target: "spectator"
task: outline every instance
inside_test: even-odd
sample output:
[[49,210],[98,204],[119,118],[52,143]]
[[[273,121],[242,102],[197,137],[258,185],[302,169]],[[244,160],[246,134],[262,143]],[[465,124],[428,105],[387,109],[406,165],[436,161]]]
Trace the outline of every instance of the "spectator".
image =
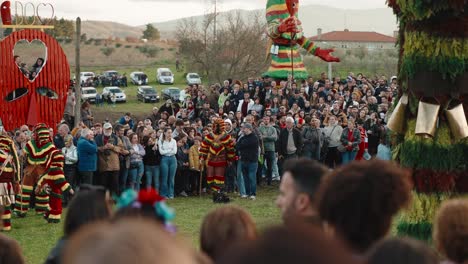
[[169,116],[173,116],[175,114],[171,99],[167,99],[165,104],[161,106],[159,112],[162,113],[167,112],[165,113]]
[[198,193],[200,188],[201,183],[198,176],[200,175],[201,169],[202,171],[204,165],[200,162],[200,150],[202,138],[198,136],[197,135],[194,139],[194,143],[192,147],[190,147],[189,152],[189,166],[191,171],[192,183],[192,190],[194,193]]
[[239,103],[237,109],[238,112],[241,112],[243,117],[247,116],[247,115],[252,108],[255,103],[254,102],[250,97],[249,93],[244,93],[244,99],[239,101]]
[[160,179],[160,169],[161,155],[158,148],[157,139],[147,136],[143,138],[143,144],[145,148],[145,155],[143,158],[145,177],[146,175],[146,186],[149,190],[149,188],[153,188],[159,192],[160,182],[159,177]]
[[272,118],[266,115],[263,119],[263,125],[261,125],[259,129],[261,136],[261,138],[264,144],[264,159],[266,163],[266,167],[267,169],[266,173],[267,185],[271,185],[272,179],[273,165],[275,161],[276,149],[275,145],[278,138],[277,131],[272,125]]
[[442,263],[449,264],[464,264],[468,263],[468,221],[467,223],[468,215],[468,199],[461,199],[446,200],[438,210],[434,225],[434,239],[436,247],[440,253],[442,253],[447,259],[447,261]]
[[22,251],[18,243],[14,240],[2,234],[0,234],[0,262],[2,263],[15,264],[22,264],[26,263],[22,253]]
[[392,238],[383,240],[378,243],[372,248],[368,254],[368,264],[392,264],[396,263],[403,264],[411,264],[415,263],[422,264],[438,264],[439,262],[436,253],[422,242],[407,238]]
[[53,137],[53,141],[56,148],[61,149],[65,147],[65,140],[64,142],[65,136],[67,136],[69,134],[70,130],[68,125],[66,124],[60,124],[58,128],[57,134]]
[[87,101],[86,101],[82,104],[81,109],[81,120],[86,127],[90,128],[93,126],[93,122],[94,118],[91,111],[90,107],[90,103]]
[[127,126],[131,129],[134,130],[134,122],[131,116],[131,113],[127,112],[124,116],[120,118],[119,123],[120,125]]
[[187,136],[182,135],[174,139],[177,141],[177,152],[176,156],[177,162],[177,168],[175,180],[175,190],[178,195],[184,197],[188,197],[187,191],[189,191],[189,182],[190,178],[189,173],[189,150],[184,146],[187,140]]
[[241,167],[246,189],[246,193],[252,200],[256,200],[256,174],[258,165],[259,149],[259,141],[253,130],[253,126],[249,123],[243,123],[242,128],[243,136],[240,137],[237,142],[236,147],[240,154],[240,159],[242,163]]
[[326,154],[325,161],[329,168],[334,168],[338,166],[341,162],[341,156],[337,148],[341,143],[341,136],[343,132],[343,128],[338,124],[335,116],[330,116],[328,120],[329,120],[329,125],[324,128],[324,132],[325,140],[328,141],[328,150]]
[[254,241],[257,237],[257,233],[255,224],[251,216],[242,208],[235,206],[226,206],[215,209],[206,215],[202,223],[200,234],[200,247],[202,251],[214,261],[218,260],[226,251],[232,245],[236,243]]
[[302,134],[304,145],[302,153],[302,156],[311,159],[319,161],[321,160],[321,150],[324,143],[325,137],[324,139],[324,134],[320,127],[320,120],[316,118],[312,118],[310,122],[310,126],[305,127],[302,132]]
[[[67,181],[72,187],[73,190],[75,190],[77,185],[76,172],[77,174],[77,166],[78,158],[77,147],[74,146],[73,141],[73,137],[70,135],[66,135],[64,140],[65,146],[61,149],[64,156],[64,175]],[[63,199],[64,201],[64,206],[67,206],[69,198],[68,193],[64,195]]]
[[89,185],[81,185],[80,190],[73,198],[68,209],[64,226],[64,234],[51,251],[44,264],[56,264],[63,263],[62,260],[64,250],[71,236],[77,233],[84,226],[92,223],[109,219],[111,212],[112,205],[110,204],[111,198],[109,192],[103,188]]
[[97,169],[97,155],[98,149],[96,144],[94,140],[94,135],[92,131],[88,128],[84,128],[81,132],[81,136],[79,140],[77,145],[78,163],[78,169],[80,176],[80,184],[93,184],[93,174]]
[[64,260],[63,264],[80,264],[84,263],[91,264],[111,263],[116,264],[139,263],[155,263],[153,262],[194,264],[211,263],[202,256],[178,241],[159,226],[149,220],[137,219],[128,219],[113,224],[103,223],[99,223],[88,226],[71,238],[65,249]]
[[167,198],[172,199],[174,198],[174,184],[177,167],[177,161],[175,157],[177,153],[177,145],[176,141],[172,137],[172,128],[165,128],[163,133],[159,139],[158,145],[159,147],[159,151],[162,157],[161,160],[161,195]]
[[[291,117],[287,117],[285,122],[286,126],[285,128],[281,130],[279,137],[279,147],[278,151],[279,159],[280,165],[287,160],[293,158],[297,158],[302,151],[303,143],[302,135],[294,126],[294,119]],[[282,174],[282,169],[280,169],[280,174]]]
[[138,134],[134,133],[129,136],[130,144],[131,142],[130,157],[129,182],[129,188],[139,191],[141,182],[144,172],[144,168],[143,159],[146,153],[144,147],[139,143],[139,139]]
[[342,157],[342,164],[344,165],[349,163],[355,159],[361,143],[361,135],[359,129],[355,128],[354,120],[348,120],[348,127],[343,130],[340,141],[341,141],[341,145],[338,149],[340,150]]
[[236,264],[240,263],[247,264],[258,264],[258,262],[272,264],[282,264],[286,263],[291,264],[314,263],[341,264],[345,263],[350,264],[361,263],[357,258],[352,256],[348,250],[338,242],[328,238],[319,230],[306,225],[295,225],[297,226],[285,227],[281,226],[271,228],[264,232],[257,240],[239,243],[231,247],[227,251],[217,263],[224,264]]
[[119,173],[119,194],[128,188],[127,184],[129,170],[130,168],[130,151],[132,148],[132,146],[129,139],[125,134],[125,130],[123,126],[121,125],[116,125],[115,129],[117,137],[122,141],[123,147],[120,152],[119,155],[120,170]]
[[276,200],[276,204],[281,210],[283,220],[288,223],[292,221],[303,221],[314,225],[320,227],[321,223],[317,210],[315,207],[315,201],[314,197],[323,177],[326,173],[328,169],[316,161],[312,161],[302,158],[304,159],[288,160],[285,164],[284,172],[280,186],[280,192]]
[[317,205],[320,217],[325,223],[326,231],[341,238],[359,255],[363,254],[375,243],[382,238],[389,232],[394,215],[409,202],[411,195],[411,179],[406,171],[391,163],[377,160],[363,162],[355,162],[337,169],[325,177],[320,186],[317,195]]
[[104,129],[103,134],[96,137],[96,144],[98,147],[98,161],[99,175],[96,180],[97,184],[105,187],[113,194],[118,194],[119,179],[120,163],[119,156],[124,148],[122,141],[113,133],[112,125],[109,123],[105,123],[103,127]]

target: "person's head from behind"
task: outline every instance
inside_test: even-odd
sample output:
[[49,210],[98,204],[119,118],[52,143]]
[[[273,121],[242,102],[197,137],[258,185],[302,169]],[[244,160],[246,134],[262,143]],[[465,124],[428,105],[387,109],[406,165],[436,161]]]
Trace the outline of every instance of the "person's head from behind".
[[410,177],[406,171],[389,162],[378,160],[364,162],[355,162],[337,169],[323,179],[317,194],[317,203],[320,216],[325,223],[327,231],[340,237],[358,253],[363,253],[374,243],[386,235],[390,228],[393,216],[410,201],[412,184]]
[[251,216],[242,208],[234,206],[226,206],[215,209],[205,216],[201,227],[200,240],[201,245],[200,246],[202,251],[214,260],[218,259],[228,246],[240,241],[250,241],[256,239],[257,233],[255,224]]
[[328,170],[323,165],[316,161],[304,158],[302,159],[291,159],[286,162],[284,166],[284,171],[280,186],[280,192],[276,200],[276,204],[281,210],[283,220],[286,221],[296,219],[299,217],[308,218],[314,218],[317,214],[314,202],[314,197],[319,186],[322,178]]
[[25,263],[25,261],[22,254],[22,251],[19,245],[15,240],[8,237],[2,234],[0,234],[0,263],[17,264],[21,264]]
[[370,264],[416,264],[414,263],[423,264],[435,264],[439,263],[438,258],[434,251],[425,244],[419,241],[408,238],[390,238],[379,242],[368,251],[367,258],[367,263]]
[[82,230],[71,237],[66,246],[64,253],[63,263],[68,264],[100,264],[155,263],[207,263],[201,261],[201,256],[194,251],[178,241],[154,222],[144,219],[128,219],[113,224],[107,223],[97,223],[86,227]]
[[66,219],[64,225],[64,234],[66,237],[70,236],[83,226],[96,221],[100,221],[109,219],[111,214],[111,206],[110,202],[111,200],[109,192],[104,187],[83,184],[70,202],[67,212]]
[[244,242],[238,243],[227,250],[217,263],[224,264],[236,264],[240,263],[247,264],[256,264],[260,263],[277,264],[282,264],[286,263],[291,264],[314,263],[341,264],[345,263],[348,264],[361,263],[354,259],[350,254],[340,243],[328,237],[317,228],[302,224],[292,226],[284,226],[274,227],[267,230],[255,241]]
[[448,258],[450,261],[458,263],[468,263],[468,199],[455,199],[444,202],[437,212],[435,223],[434,236],[433,236],[437,250]]

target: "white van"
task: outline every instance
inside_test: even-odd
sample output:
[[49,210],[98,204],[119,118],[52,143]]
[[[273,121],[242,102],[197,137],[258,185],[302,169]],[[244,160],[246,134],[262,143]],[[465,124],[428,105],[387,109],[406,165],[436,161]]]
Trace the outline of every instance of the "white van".
[[86,83],[89,78],[94,78],[95,76],[94,72],[81,72],[80,75],[80,83],[86,82],[84,83]]
[[174,82],[174,75],[169,68],[158,68],[157,71],[157,81],[161,84],[173,84]]

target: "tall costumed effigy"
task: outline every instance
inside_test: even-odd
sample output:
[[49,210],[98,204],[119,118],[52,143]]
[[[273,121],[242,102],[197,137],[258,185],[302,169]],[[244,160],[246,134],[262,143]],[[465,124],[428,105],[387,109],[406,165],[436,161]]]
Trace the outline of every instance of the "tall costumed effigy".
[[270,53],[272,57],[271,64],[268,71],[262,75],[277,79],[287,79],[290,74],[296,79],[307,79],[308,75],[303,60],[299,51],[300,47],[304,48],[308,53],[316,56],[327,62],[339,62],[340,60],[330,54],[334,49],[321,49],[303,35],[301,22],[298,18],[299,0],[268,0],[266,8],[267,30],[269,36],[271,40]]
[[431,240],[432,224],[436,210],[444,200],[459,196],[465,196],[468,191],[468,127],[466,118],[468,106],[468,0],[388,0],[389,5],[397,16],[400,28],[399,37],[400,59],[399,64],[400,98],[389,119],[388,126],[393,132],[395,143],[393,151],[394,158],[404,167],[411,168],[414,184],[414,196],[412,207],[402,215],[397,228],[399,234],[408,235],[423,240]]

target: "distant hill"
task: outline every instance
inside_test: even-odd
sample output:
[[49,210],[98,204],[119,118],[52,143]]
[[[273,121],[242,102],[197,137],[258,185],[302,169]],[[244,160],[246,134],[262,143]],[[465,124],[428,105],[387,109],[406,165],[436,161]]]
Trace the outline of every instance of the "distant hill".
[[[316,35],[318,28],[322,28],[323,33],[331,31],[348,29],[352,31],[373,31],[388,35],[393,35],[393,31],[397,30],[397,25],[395,16],[390,8],[367,9],[359,10],[355,10],[335,8],[321,5],[306,5],[300,7],[299,18],[303,24],[304,32],[306,36],[311,36]],[[174,32],[177,28],[178,23],[183,19],[179,19],[157,23],[151,23],[161,31],[166,32]],[[221,24],[228,14],[231,14],[237,11],[241,12],[242,16],[247,17],[252,16],[256,13],[260,13],[261,17],[265,15],[265,10],[255,10],[251,11],[241,10],[232,10],[220,13],[218,17]],[[203,21],[204,16],[195,16],[189,18],[199,22]]]
[[106,21],[95,21],[89,20],[82,22],[82,33],[86,33],[88,38],[94,38],[105,39],[111,36],[116,37],[122,38],[131,37],[141,38],[143,30],[140,28],[127,25],[119,23]]
[[[299,17],[303,24],[304,32],[306,36],[315,36],[318,28],[322,28],[323,33],[331,31],[348,29],[352,31],[373,31],[388,35],[393,35],[393,31],[397,29],[396,19],[390,8],[369,9],[355,10],[335,8],[321,5],[306,5],[301,7]],[[128,37],[141,37],[145,25],[134,27],[114,22],[94,21],[84,21],[82,24],[82,32],[87,34],[88,38],[106,38],[110,36],[122,38]],[[162,38],[172,38],[177,28],[178,23],[183,19],[179,19],[170,21],[155,23],[151,23],[160,30]],[[237,11],[241,12],[242,16],[247,17],[252,16],[257,13],[264,17],[265,9],[261,9],[252,11],[240,10],[232,10],[225,12],[221,12],[218,17],[221,24],[228,14],[232,14]],[[204,16],[194,16],[189,18],[199,22],[203,21]]]

